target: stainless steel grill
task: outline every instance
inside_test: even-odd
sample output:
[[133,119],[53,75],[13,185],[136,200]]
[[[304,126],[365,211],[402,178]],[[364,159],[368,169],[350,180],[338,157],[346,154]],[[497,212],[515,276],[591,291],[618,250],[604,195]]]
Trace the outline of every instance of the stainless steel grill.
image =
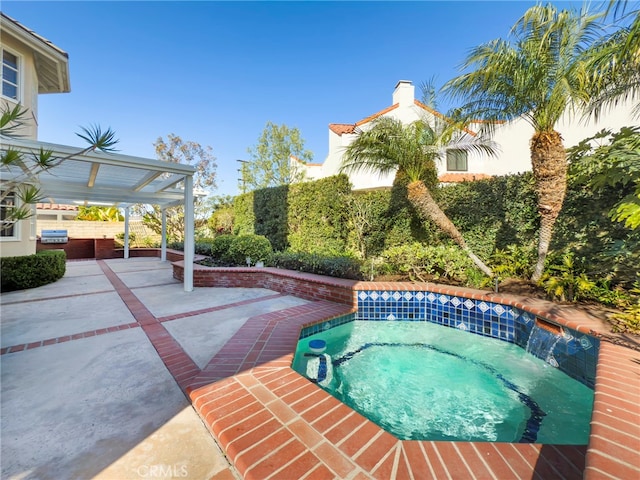
[[60,244],[68,242],[68,234],[67,230],[41,230],[41,243],[46,244]]

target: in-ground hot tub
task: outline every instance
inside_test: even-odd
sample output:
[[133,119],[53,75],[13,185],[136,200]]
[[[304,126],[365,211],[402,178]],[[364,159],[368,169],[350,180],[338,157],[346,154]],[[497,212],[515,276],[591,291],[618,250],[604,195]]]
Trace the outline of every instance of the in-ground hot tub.
[[[373,291],[360,293],[358,314],[307,327],[302,332],[294,363],[295,369],[400,439],[519,442],[527,442],[576,445],[588,443],[598,344],[597,339],[534,317],[527,312],[499,304],[425,292],[399,292]],[[326,341],[327,352],[310,351],[307,345],[314,340]]]

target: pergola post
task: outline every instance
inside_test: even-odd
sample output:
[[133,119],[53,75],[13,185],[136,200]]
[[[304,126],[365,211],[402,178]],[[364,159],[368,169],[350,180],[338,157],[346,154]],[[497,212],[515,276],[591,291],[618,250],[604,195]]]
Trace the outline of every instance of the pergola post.
[[130,211],[130,207],[128,206],[126,207],[125,208],[125,219],[124,242],[124,258],[127,259],[129,258],[129,227]]
[[194,239],[195,232],[194,225],[194,206],[193,183],[193,179],[192,175],[186,175],[184,183],[184,272],[184,291],[189,292],[193,291],[193,268],[195,244]]
[[166,239],[166,221],[167,217],[166,212],[166,208],[162,208],[161,211],[161,261],[165,262],[167,258],[166,257],[167,244]]

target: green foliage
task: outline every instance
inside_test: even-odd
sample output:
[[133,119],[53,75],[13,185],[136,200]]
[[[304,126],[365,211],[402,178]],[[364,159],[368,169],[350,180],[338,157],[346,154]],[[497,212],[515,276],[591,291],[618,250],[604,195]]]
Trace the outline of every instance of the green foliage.
[[229,253],[230,248],[232,244],[236,237],[235,235],[228,234],[224,234],[216,237],[212,241],[209,254],[216,259],[226,262],[231,260]]
[[614,329],[618,331],[630,331],[634,333],[640,333],[640,281],[636,281],[633,288],[630,291],[631,297],[628,303],[623,307],[622,311],[614,315],[613,318],[619,322],[619,325]]
[[347,225],[348,219],[345,204],[351,194],[348,179],[344,174],[316,181],[259,190],[236,197],[234,201],[234,215],[235,219],[234,232],[239,235],[248,234],[257,234],[266,236],[278,252],[290,247],[295,250],[327,254],[341,254],[347,250],[349,234]]
[[229,234],[233,234],[234,222],[233,197],[229,196],[216,196],[208,199],[207,202],[208,207],[212,209],[212,213],[208,220],[207,224],[210,230],[216,235]]
[[502,176],[489,179],[444,186],[436,191],[437,200],[451,220],[461,230],[468,245],[483,258],[489,258],[496,250],[505,249],[508,245],[515,244],[528,248],[536,239],[538,220],[533,175],[528,172],[523,174]]
[[347,197],[351,195],[351,188],[346,175],[338,175],[311,182],[297,184],[289,186],[288,203],[288,234],[287,238],[290,249],[294,251],[313,253],[330,256],[340,255],[347,251],[348,227],[348,218],[345,207]]
[[253,210],[255,217],[254,228],[256,235],[262,235],[268,238],[275,250],[284,250],[288,244],[288,231],[289,203],[288,199],[290,186],[280,186],[267,189],[261,189],[253,192],[253,200],[254,198]]
[[617,132],[613,133],[609,130],[603,130],[594,136],[584,140],[576,146],[569,150],[569,159],[572,167],[571,172],[577,182],[586,184],[597,191],[602,190],[607,187],[624,188],[628,193],[611,208],[609,214],[612,219],[622,223],[630,229],[637,229],[640,225],[640,127],[623,127]]
[[252,161],[241,164],[242,189],[243,193],[248,189],[255,190],[286,185],[304,180],[303,169],[296,169],[290,161],[290,157],[294,156],[303,163],[313,160],[313,153],[304,149],[304,142],[298,128],[290,128],[286,125],[277,125],[268,121],[255,147],[247,149]]
[[64,276],[66,269],[66,253],[62,250],[44,250],[34,255],[0,258],[0,266],[1,286],[0,290],[4,292],[8,291],[34,288],[54,282],[58,280]]
[[526,247],[514,244],[510,244],[504,249],[499,249],[494,252],[490,259],[491,264],[495,275],[499,280],[503,280],[507,278],[527,278],[531,275],[535,261],[535,250],[531,247]]
[[341,278],[360,280],[364,278],[362,272],[362,264],[360,260],[347,256],[327,256],[315,253],[285,251],[274,253],[270,258],[269,265],[280,268],[305,272]]
[[240,265],[246,264],[246,259],[249,258],[252,265],[259,261],[264,261],[270,256],[273,251],[270,241],[266,237],[259,235],[241,235],[235,237],[229,246],[228,252],[228,256],[233,263]]
[[256,219],[254,209],[254,192],[250,192],[235,197],[233,202],[234,222],[234,228],[233,233],[237,235],[250,234],[255,234],[255,227],[254,227]]
[[465,283],[472,278],[476,281],[479,277],[472,273],[475,268],[473,263],[461,249],[454,246],[438,245],[426,245],[417,242],[391,248],[384,251],[382,255],[385,267],[385,273],[393,275],[398,274],[407,276],[413,281],[446,280],[458,283]]
[[551,263],[541,278],[540,284],[553,300],[567,301],[571,302],[591,297],[592,292],[596,286],[595,282],[589,279],[585,273],[579,270],[575,264],[573,253],[565,253],[561,258],[559,262]]
[[78,213],[75,220],[84,221],[106,221],[119,222],[124,221],[124,217],[117,207],[89,206],[80,206],[78,209]]

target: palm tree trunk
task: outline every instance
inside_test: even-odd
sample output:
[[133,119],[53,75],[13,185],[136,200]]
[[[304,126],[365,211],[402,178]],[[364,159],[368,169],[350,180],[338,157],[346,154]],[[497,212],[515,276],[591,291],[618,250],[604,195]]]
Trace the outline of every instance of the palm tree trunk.
[[566,154],[561,135],[554,130],[544,132],[536,132],[532,138],[530,144],[532,167],[535,180],[535,187],[538,199],[538,209],[541,219],[538,247],[538,259],[531,280],[537,283],[543,274],[545,260],[548,252],[554,226],[563,204],[567,186],[567,165]]
[[459,231],[437,204],[422,181],[413,181],[407,187],[408,199],[420,215],[434,222],[438,227],[455,241],[467,254],[478,268],[490,277],[494,276],[492,270],[477,257],[467,245],[464,239]]

